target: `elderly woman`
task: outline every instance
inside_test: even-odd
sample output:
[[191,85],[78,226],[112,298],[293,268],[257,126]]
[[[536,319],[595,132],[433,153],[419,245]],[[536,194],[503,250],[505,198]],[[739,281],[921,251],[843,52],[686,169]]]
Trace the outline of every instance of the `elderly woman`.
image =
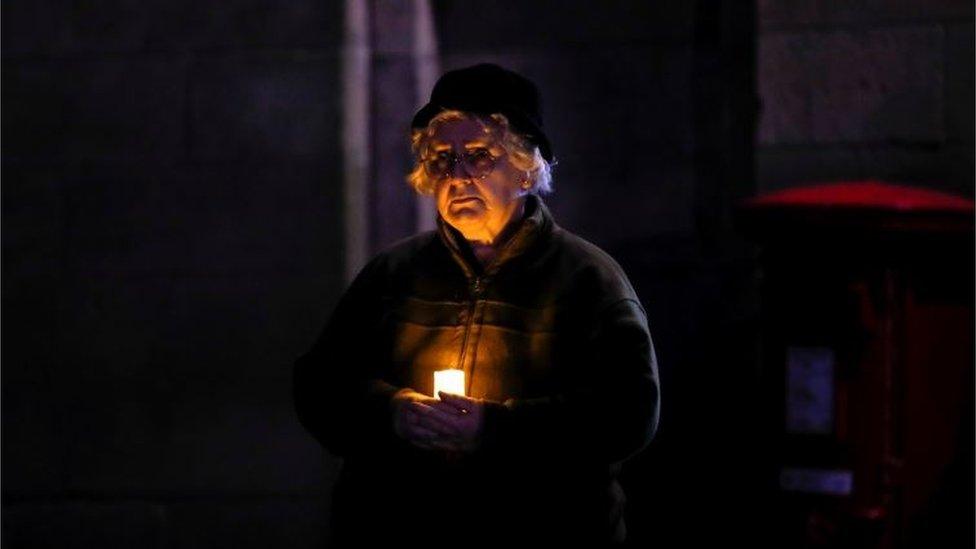
[[[437,229],[404,239],[374,257],[354,279],[313,348],[296,362],[294,374],[295,406],[302,424],[330,452],[345,459],[333,496],[332,525],[334,546],[365,546],[370,543],[441,543],[454,546],[528,542],[593,546],[624,541],[623,494],[616,479],[621,463],[644,448],[656,433],[660,404],[656,358],[643,306],[620,266],[601,249],[558,226],[540,196],[551,191],[552,146],[543,132],[537,87],[524,77],[495,65],[483,64],[446,73],[436,84],[430,100],[413,118],[412,146],[417,165],[407,179],[417,192],[434,197],[437,209]],[[464,371],[464,394],[434,393],[434,371],[456,369]]]

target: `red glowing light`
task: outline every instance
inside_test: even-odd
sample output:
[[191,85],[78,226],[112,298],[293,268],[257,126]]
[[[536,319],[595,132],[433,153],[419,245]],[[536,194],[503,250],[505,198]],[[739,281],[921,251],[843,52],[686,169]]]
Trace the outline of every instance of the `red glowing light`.
[[909,212],[914,211],[932,211],[970,213],[974,212],[974,204],[972,199],[943,192],[923,188],[893,184],[872,180],[866,181],[842,182],[806,186],[775,191],[743,201],[743,205],[749,208],[831,208],[874,209]]

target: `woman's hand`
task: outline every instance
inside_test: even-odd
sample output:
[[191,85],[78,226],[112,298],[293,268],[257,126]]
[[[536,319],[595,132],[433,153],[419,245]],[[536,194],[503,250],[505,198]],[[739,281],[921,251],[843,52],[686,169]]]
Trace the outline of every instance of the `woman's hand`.
[[392,416],[394,432],[401,438],[420,448],[426,449],[457,450],[456,440],[462,433],[455,424],[454,408],[445,406],[443,402],[409,388],[405,388],[395,393],[391,400]]
[[484,419],[484,400],[441,392],[439,400],[407,388],[395,394],[392,400],[394,429],[397,435],[418,447],[430,450],[442,450],[454,453],[472,452],[480,448]]
[[436,401],[432,406],[448,415],[448,419],[453,435],[447,442],[452,446],[448,449],[461,452],[471,452],[477,450],[481,445],[481,439],[484,423],[484,400],[439,391],[440,401]]

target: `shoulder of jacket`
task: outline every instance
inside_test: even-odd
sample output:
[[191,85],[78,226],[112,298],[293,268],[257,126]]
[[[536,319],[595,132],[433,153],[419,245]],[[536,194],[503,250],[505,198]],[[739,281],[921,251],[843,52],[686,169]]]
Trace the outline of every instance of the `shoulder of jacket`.
[[579,268],[594,271],[599,275],[610,278],[616,278],[621,277],[626,279],[626,275],[618,262],[608,253],[597,245],[574,233],[561,228],[553,233],[568,260],[575,264]]
[[436,231],[432,230],[428,230],[402,238],[388,245],[377,253],[368,263],[378,268],[386,267],[391,268],[412,260],[417,257],[420,252],[431,245],[437,237]]
[[380,282],[383,278],[387,278],[397,271],[416,259],[424,248],[428,248],[436,237],[436,231],[431,231],[422,232],[399,239],[387,246],[370,258],[357,274],[356,279],[361,279],[364,284],[368,282],[373,283]]
[[379,252],[377,256],[383,256],[388,260],[399,260],[415,256],[417,252],[433,243],[437,236],[437,230],[427,230],[400,239],[392,243]]
[[560,228],[554,232],[554,236],[564,255],[564,260],[571,271],[576,282],[584,291],[598,293],[598,310],[623,300],[632,300],[639,305],[640,301],[629,279],[620,264],[607,252],[595,244],[578,235],[564,229]]

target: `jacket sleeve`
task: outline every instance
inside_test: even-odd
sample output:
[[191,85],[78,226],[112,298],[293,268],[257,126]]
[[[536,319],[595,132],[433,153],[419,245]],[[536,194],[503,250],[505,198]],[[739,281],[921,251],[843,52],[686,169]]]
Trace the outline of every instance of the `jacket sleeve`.
[[590,455],[611,464],[625,460],[645,448],[656,434],[660,410],[660,391],[656,357],[644,310],[636,299],[626,298],[608,304],[598,316],[589,343],[591,352],[586,354],[593,363],[584,365],[590,376],[565,393],[530,399],[509,399],[502,403],[487,401],[482,446],[486,453],[523,454],[527,457],[546,459],[562,456]]
[[310,351],[296,360],[293,370],[293,393],[295,409],[299,420],[306,430],[331,453],[338,456],[376,451],[390,443],[394,438],[390,405],[392,395],[401,389],[382,379],[382,355],[374,343],[382,312],[380,308],[382,291],[376,282],[376,259],[363,268],[340,299],[326,325]]

